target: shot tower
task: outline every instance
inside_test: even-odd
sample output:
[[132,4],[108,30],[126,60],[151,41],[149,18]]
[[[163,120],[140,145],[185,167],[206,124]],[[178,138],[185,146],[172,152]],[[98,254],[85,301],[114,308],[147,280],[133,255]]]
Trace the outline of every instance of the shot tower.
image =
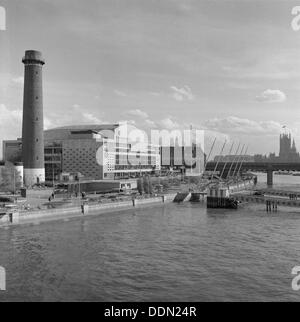
[[24,167],[24,182],[26,186],[32,186],[32,185],[45,182],[44,150],[43,115],[43,101],[42,68],[45,63],[40,52],[31,50],[25,51],[25,56],[22,61],[25,65],[24,88],[23,113],[22,145],[22,155]]

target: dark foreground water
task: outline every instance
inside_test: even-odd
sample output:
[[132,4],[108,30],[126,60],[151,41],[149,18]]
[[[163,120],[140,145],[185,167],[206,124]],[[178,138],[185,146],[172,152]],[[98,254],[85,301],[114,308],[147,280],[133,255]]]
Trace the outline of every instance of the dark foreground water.
[[300,264],[300,209],[283,208],[276,214],[266,215],[263,205],[248,206],[236,211],[207,211],[204,205],[196,204],[172,205],[163,208],[155,207],[142,210],[103,215],[93,218],[11,228],[7,230],[0,229],[0,266],[6,267],[7,277],[7,292],[0,292],[0,301],[17,300],[24,301],[65,301],[69,300],[82,301],[228,301],[236,300],[249,301],[300,301],[300,292],[292,291],[291,284],[292,278],[291,271],[293,267]]

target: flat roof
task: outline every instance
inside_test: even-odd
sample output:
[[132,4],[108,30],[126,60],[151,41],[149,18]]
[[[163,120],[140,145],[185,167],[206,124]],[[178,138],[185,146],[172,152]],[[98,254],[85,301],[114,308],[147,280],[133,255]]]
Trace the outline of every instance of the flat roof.
[[91,124],[89,125],[72,125],[60,127],[53,128],[48,130],[46,130],[46,132],[56,130],[60,130],[79,131],[99,131],[113,129],[117,128],[120,125],[118,124]]
[[120,124],[93,124],[89,125],[72,125],[60,127],[55,128],[44,131],[45,142],[59,142],[71,139],[77,139],[73,137],[75,133],[75,136],[79,134],[85,134],[79,132],[99,133],[107,131],[112,131],[113,133],[117,127],[118,129],[119,125]]

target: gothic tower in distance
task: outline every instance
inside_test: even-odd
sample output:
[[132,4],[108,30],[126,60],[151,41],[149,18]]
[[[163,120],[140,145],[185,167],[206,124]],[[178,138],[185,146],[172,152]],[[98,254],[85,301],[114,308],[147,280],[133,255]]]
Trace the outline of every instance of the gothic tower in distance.
[[24,165],[24,183],[26,187],[45,182],[44,150],[44,141],[43,108],[43,95],[42,72],[43,65],[45,64],[41,52],[31,50],[25,51],[25,56],[22,61],[25,65],[24,88],[23,113],[22,145],[22,157]]

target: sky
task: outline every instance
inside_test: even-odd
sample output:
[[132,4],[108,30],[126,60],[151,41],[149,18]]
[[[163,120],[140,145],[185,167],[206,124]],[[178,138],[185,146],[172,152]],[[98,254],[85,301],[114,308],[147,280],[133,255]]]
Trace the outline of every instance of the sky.
[[44,70],[44,106],[45,128],[74,124],[108,123],[128,120],[142,128],[188,129],[192,124],[194,128],[205,129],[212,139],[216,135],[221,146],[225,138],[249,145],[249,154],[279,152],[279,135],[286,125],[295,138],[297,146],[300,150],[300,31],[293,30],[291,23],[294,18],[292,10],[300,1],[286,0],[119,0],[0,0],[0,6],[6,10],[6,30],[0,30],[0,141],[20,137],[21,129],[24,67],[21,61],[26,49],[42,50],[46,63]]

